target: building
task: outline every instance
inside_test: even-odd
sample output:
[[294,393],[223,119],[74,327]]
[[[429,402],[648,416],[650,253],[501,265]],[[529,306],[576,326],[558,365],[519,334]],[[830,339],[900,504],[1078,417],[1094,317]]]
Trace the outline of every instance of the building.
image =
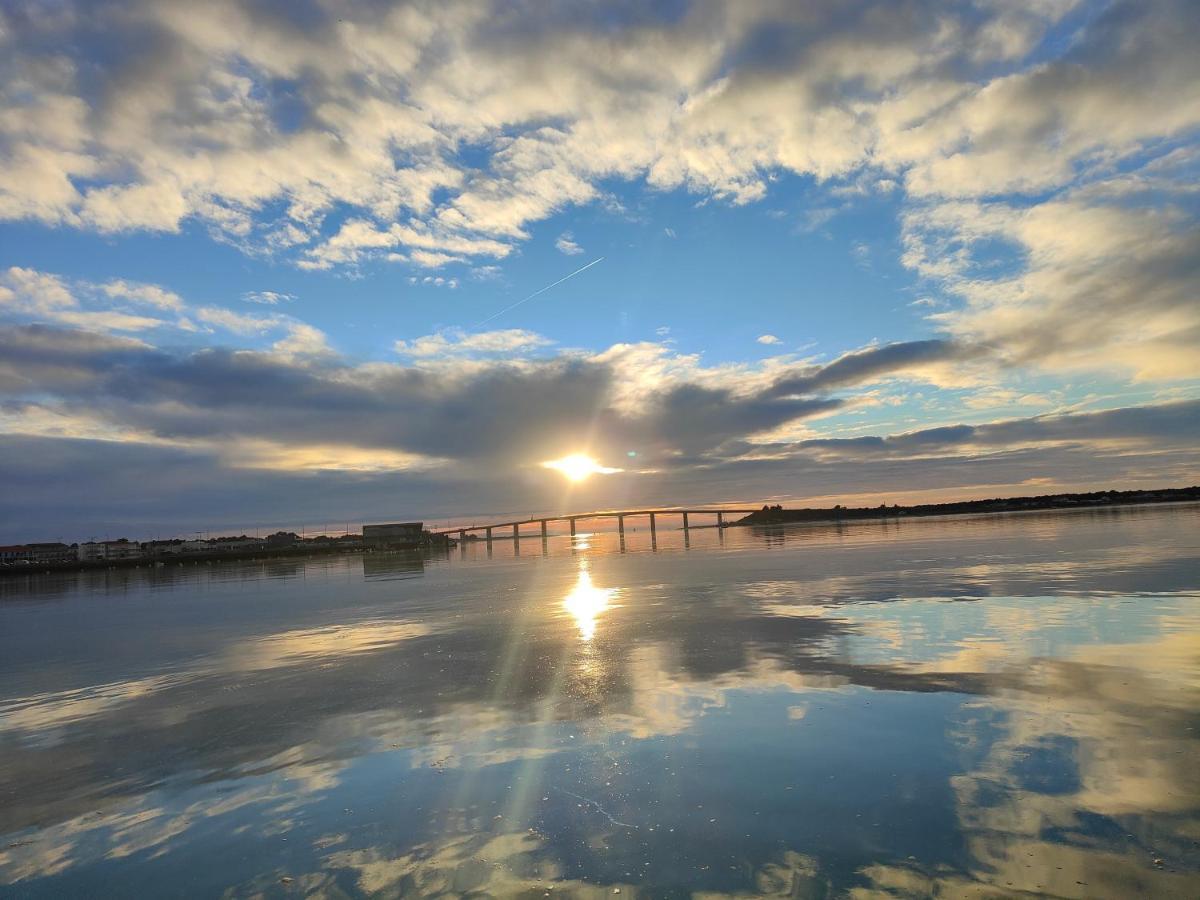
[[49,564],[74,562],[76,558],[76,547],[59,542],[49,542],[18,545],[0,546],[0,565]]
[[107,561],[140,558],[143,554],[140,543],[123,538],[114,541],[88,542],[80,544],[78,548],[78,560],[83,561]]
[[4,546],[0,546],[0,565],[21,565],[32,562],[32,555],[30,549],[24,545],[8,545]]
[[420,546],[424,541],[423,522],[410,522],[389,524],[369,525],[363,525],[363,543],[366,548],[377,549],[393,549],[410,548]]
[[183,541],[180,545],[180,552],[184,554],[216,554],[249,553],[255,552],[267,548],[267,541],[242,535],[222,537],[206,540],[195,540]]
[[280,531],[267,536],[266,543],[270,548],[284,548],[293,546],[300,541],[300,537],[294,532],[288,532]]
[[264,540],[243,535],[234,537],[221,537],[207,541],[207,552],[218,553],[243,553],[254,552],[264,549],[268,543]]
[[33,543],[26,545],[31,554],[32,560],[37,563],[65,563],[77,561],[76,548],[61,542],[45,542],[41,543]]
[[164,540],[155,540],[143,542],[141,546],[143,555],[147,557],[157,557],[179,555],[182,551],[183,541],[179,539],[166,539]]

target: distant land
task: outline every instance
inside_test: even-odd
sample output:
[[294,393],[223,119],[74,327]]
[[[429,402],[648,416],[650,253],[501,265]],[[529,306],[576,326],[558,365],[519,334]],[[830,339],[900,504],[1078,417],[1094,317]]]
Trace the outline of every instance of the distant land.
[[1123,505],[1200,501],[1200,485],[1182,488],[1116,491],[1111,490],[1082,493],[1068,493],[1008,498],[998,498],[906,506],[882,504],[874,507],[848,507],[785,509],[780,506],[768,506],[730,524],[734,526],[757,526],[812,522],[834,522],[850,520],[935,516],[1105,507]]

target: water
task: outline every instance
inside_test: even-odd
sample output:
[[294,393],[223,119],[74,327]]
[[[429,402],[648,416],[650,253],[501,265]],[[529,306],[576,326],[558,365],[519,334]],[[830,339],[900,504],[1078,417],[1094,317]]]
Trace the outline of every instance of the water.
[[614,534],[529,540],[455,549],[443,557],[388,555],[121,570],[0,580],[0,894],[17,897],[566,896],[1009,897],[1200,897],[1200,506],[1172,507],[779,529],[676,532],[630,532],[623,554]]

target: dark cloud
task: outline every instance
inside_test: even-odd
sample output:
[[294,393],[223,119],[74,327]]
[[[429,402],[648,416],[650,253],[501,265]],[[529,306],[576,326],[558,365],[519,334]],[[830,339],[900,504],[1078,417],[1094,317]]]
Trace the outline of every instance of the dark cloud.
[[54,392],[62,408],[104,417],[123,426],[170,440],[249,438],[304,444],[320,443],[405,451],[440,458],[510,462],[536,452],[553,453],[577,448],[581,435],[620,452],[635,446],[644,454],[707,453],[728,440],[769,430],[800,418],[836,408],[838,400],[782,397],[769,390],[750,394],[692,384],[649,388],[644,408],[636,412],[615,410],[608,399],[614,379],[628,377],[618,363],[563,357],[534,362],[474,364],[444,372],[399,366],[355,368],[338,361],[298,362],[272,354],[214,349],[176,355],[135,343],[90,338],[82,333],[35,326],[0,332],[0,349],[13,349],[8,377],[0,384],[11,396],[33,398]]
[[[901,434],[767,444],[751,439],[801,419],[837,410],[844,401],[828,392],[931,365],[968,364],[969,350],[952,342],[935,340],[886,345],[848,354],[824,366],[803,366],[776,379],[747,382],[738,374],[715,382],[710,371],[668,380],[622,355],[565,356],[511,362],[443,361],[429,367],[351,364],[331,354],[298,360],[281,354],[217,349],[173,353],[136,342],[41,326],[0,329],[0,402],[11,432],[0,444],[0,475],[6,486],[0,505],[6,539],[161,533],[257,524],[264,527],[411,517],[425,519],[715,501],[761,503],[767,498],[994,490],[1052,476],[1061,486],[1194,482],[1200,426],[1200,401],[927,429]],[[625,471],[565,490],[536,464],[583,448]],[[631,381],[642,389],[637,404],[616,403],[614,389]],[[78,435],[113,434],[118,440],[80,439]]]
[[1152,406],[1120,408],[1095,412],[1033,417],[974,426],[964,424],[927,429],[891,436],[809,440],[794,445],[796,450],[819,450],[846,456],[902,455],[922,451],[951,451],[960,447],[1011,447],[1032,444],[1060,443],[1099,444],[1114,442],[1130,442],[1167,449],[1188,448],[1200,441],[1200,401],[1189,400]]
[[810,367],[797,374],[790,374],[777,381],[772,392],[775,396],[806,394],[847,386],[883,376],[933,364],[961,361],[978,361],[981,353],[980,348],[967,346],[945,339],[930,339],[917,341],[893,343],[851,352],[826,365]]
[[41,325],[30,325],[21,327],[0,328],[0,392],[13,395],[29,392],[59,391],[86,392],[100,372],[143,359],[154,351],[140,342],[86,331],[54,328]]

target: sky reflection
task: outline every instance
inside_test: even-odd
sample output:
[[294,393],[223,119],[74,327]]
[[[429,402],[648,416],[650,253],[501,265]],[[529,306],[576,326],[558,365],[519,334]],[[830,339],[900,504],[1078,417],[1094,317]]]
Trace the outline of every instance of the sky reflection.
[[0,613],[0,885],[15,896],[60,897],[108,891],[247,896],[297,891],[319,896],[533,892],[729,896],[942,896],[1189,897],[1200,895],[1200,773],[1195,710],[1200,709],[1200,511],[1194,506],[1118,516],[923,523],[916,527],[776,534],[696,532],[687,548],[662,531],[658,555],[596,534],[586,554],[564,537],[544,556],[486,558],[483,547],[445,557],[323,560],[272,568],[259,564],[37,580],[8,588]]

